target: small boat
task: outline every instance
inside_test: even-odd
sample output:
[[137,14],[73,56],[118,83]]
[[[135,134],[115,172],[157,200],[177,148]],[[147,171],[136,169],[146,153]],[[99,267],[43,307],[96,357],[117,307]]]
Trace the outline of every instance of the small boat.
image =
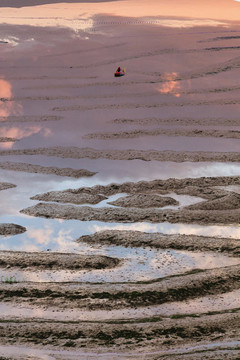
[[125,75],[126,71],[125,69],[120,69],[120,72],[119,69],[117,69],[114,74],[115,77],[120,77]]

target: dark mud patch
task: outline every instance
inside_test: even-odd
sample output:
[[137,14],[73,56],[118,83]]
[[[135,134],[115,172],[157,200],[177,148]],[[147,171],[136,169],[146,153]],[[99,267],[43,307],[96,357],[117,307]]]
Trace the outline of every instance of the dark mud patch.
[[26,228],[22,226],[15,224],[9,224],[4,223],[0,224],[0,235],[6,236],[13,235],[21,234],[25,232],[26,232]]
[[92,172],[84,169],[74,170],[76,169],[67,168],[47,167],[38,165],[34,165],[25,163],[3,162],[0,162],[0,168],[5,170],[18,171],[31,173],[52,174],[59,176],[64,176],[77,178],[84,177],[88,177],[92,176],[96,174],[96,172]]
[[32,268],[36,270],[57,269],[79,270],[84,269],[103,269],[116,267],[120,263],[120,259],[105,256],[97,255],[82,255],[67,253],[46,253],[42,252],[38,253],[30,252],[0,251],[0,268],[13,268],[28,269],[28,270]]
[[92,244],[96,243],[99,244],[116,245],[136,247],[148,246],[161,249],[168,249],[170,248],[179,250],[198,251],[210,251],[225,252],[235,256],[240,256],[240,240],[232,239],[191,235],[187,235],[173,234],[167,235],[160,233],[146,233],[138,231],[110,230],[101,231],[91,235],[82,236],[76,241],[79,242],[84,241]]

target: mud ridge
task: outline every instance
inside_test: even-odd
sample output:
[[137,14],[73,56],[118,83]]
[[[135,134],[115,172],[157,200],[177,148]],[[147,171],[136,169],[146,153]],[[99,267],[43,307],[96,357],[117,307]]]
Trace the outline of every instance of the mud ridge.
[[120,259],[105,256],[97,255],[83,255],[68,253],[60,253],[30,252],[7,251],[0,251],[0,268],[13,268],[41,270],[50,269],[52,270],[57,269],[65,269],[76,270],[89,269],[87,270],[96,269],[103,269],[116,267],[120,263]]
[[236,105],[240,104],[240,100],[236,99],[225,99],[227,100],[220,99],[215,100],[207,100],[186,102],[172,103],[155,103],[151,104],[141,103],[134,103],[112,104],[105,104],[88,106],[82,105],[76,105],[57,107],[52,108],[52,111],[57,111],[61,112],[70,111],[81,111],[102,110],[109,110],[116,109],[114,110],[123,109],[133,109],[144,108],[148,109],[166,107],[174,107],[195,106],[218,105],[222,106],[227,105]]
[[6,283],[0,283],[0,297],[1,301],[10,301],[17,304],[29,303],[39,306],[58,307],[62,309],[70,309],[75,308],[92,310],[103,309],[101,310],[120,309],[128,307],[141,307],[145,306],[158,305],[169,302],[182,301],[189,299],[195,299],[200,296],[221,294],[235,290],[240,289],[240,265],[236,265],[208,270],[197,270],[188,272],[184,274],[172,276],[152,281],[144,281],[146,282],[116,284],[112,283],[97,284],[65,283],[15,283],[10,285]]
[[136,194],[138,195],[133,195],[122,197],[114,201],[107,203],[109,204],[120,207],[132,207],[143,208],[162,207],[174,205],[174,206],[179,205],[179,202],[174,199],[170,197],[162,197],[156,194],[155,195],[147,194]]
[[184,210],[184,209],[176,211],[172,210],[160,210],[156,208],[149,208],[147,213],[145,209],[135,208],[94,208],[86,206],[79,207],[71,205],[63,205],[47,203],[40,203],[36,205],[22,210],[19,212],[21,213],[37,217],[57,219],[71,219],[83,221],[119,222],[123,223],[146,222],[154,223],[165,222],[174,223],[201,224],[205,225],[210,224],[239,224],[240,214],[240,208],[235,210]]
[[6,183],[0,182],[0,192],[2,190],[6,190],[7,189],[16,187],[16,185],[10,183]]
[[147,136],[157,136],[161,135],[174,136],[200,137],[206,137],[227,138],[233,138],[240,139],[240,130],[225,130],[227,131],[219,130],[209,130],[193,129],[195,130],[188,129],[182,130],[184,129],[161,129],[147,130],[143,130],[135,129],[137,130],[127,131],[111,132],[105,133],[103,132],[88,134],[82,137],[85,139],[90,139],[107,140],[120,139],[137,138]]
[[49,201],[47,200],[50,195],[52,200],[56,194],[56,199],[61,194],[65,195],[69,194],[80,195],[78,194],[89,195],[93,195],[110,196],[121,193],[132,194],[160,194],[164,195],[174,191],[177,194],[183,194],[193,196],[198,196],[208,200],[212,200],[223,197],[230,194],[230,192],[218,187],[225,187],[231,185],[240,185],[240,176],[223,176],[221,177],[212,177],[190,178],[179,179],[173,178],[162,180],[157,179],[152,181],[126,182],[124,183],[112,183],[108,185],[96,185],[92,187],[84,187],[76,189],[70,189],[57,192],[54,191],[32,197],[34,198],[31,199]]
[[41,194],[31,197],[31,200],[50,201],[58,202],[62,203],[83,204],[97,204],[102,201],[106,199],[107,199],[107,197],[100,194],[91,194],[82,192],[82,193],[77,191],[79,190],[67,189],[69,190],[61,191],[56,191],[48,192],[44,194]]
[[45,115],[47,116],[10,116],[4,117],[6,116],[0,116],[0,123],[10,123],[27,122],[39,122],[54,121],[58,121],[64,118],[61,116]]
[[162,249],[168,249],[170,248],[178,250],[199,251],[214,251],[231,254],[231,256],[240,256],[240,242],[238,239],[234,239],[211,237],[192,235],[171,234],[167,235],[160,233],[146,233],[138,231],[116,230],[105,230],[89,235],[85,235],[80,237],[76,242],[85,242],[93,244],[120,245],[126,247],[140,247],[144,246]]
[[0,168],[6,170],[17,171],[31,173],[53,174],[59,176],[65,176],[77,178],[84,177],[88,177],[92,176],[96,174],[96,172],[93,172],[83,169],[76,170],[71,168],[67,168],[47,167],[38,165],[34,165],[25,163],[3,162],[0,162]]
[[129,160],[158,161],[164,161],[183,162],[187,161],[192,162],[207,162],[211,161],[220,162],[238,162],[240,161],[238,152],[188,152],[168,151],[146,150],[135,150],[131,149],[125,150],[100,150],[89,148],[65,147],[53,147],[49,148],[42,148],[11,150],[0,150],[0,156],[15,155],[39,155],[52,156],[64,158],[71,158],[76,159],[85,158],[96,159],[103,158],[113,160]]
[[4,142],[2,143],[7,142],[15,142],[19,140],[15,138],[4,137],[0,137],[0,142]]
[[204,126],[218,125],[225,126],[239,126],[239,119],[212,118],[199,118],[201,119],[191,118],[157,118],[151,117],[153,118],[132,119],[122,118],[117,118],[109,121],[109,123],[121,124],[140,125],[144,126],[151,125],[162,125],[160,124],[188,126],[190,125],[193,126],[199,125]]
[[[239,329],[239,313],[231,314],[220,314],[216,315],[187,318],[172,319],[170,318],[147,320],[143,322],[122,324],[123,323],[90,323],[78,321],[73,322],[49,321],[41,321],[37,320],[30,322],[23,319],[19,322],[10,321],[6,322],[0,320],[0,342],[5,344],[13,338],[18,340],[21,344],[31,343],[41,345],[51,345],[69,348],[76,348],[89,347],[93,348],[106,346],[111,348],[117,345],[126,350],[132,349],[137,345],[143,354],[147,346],[154,346],[155,350],[159,349],[168,351],[173,345],[189,345],[195,343],[217,339],[219,341],[230,338],[237,338],[233,329]],[[158,359],[162,356],[144,357],[144,359]],[[229,349],[230,353],[235,348]]]
[[15,235],[20,234],[26,232],[27,229],[25,227],[15,224],[0,223],[0,235],[7,236],[11,235]]
[[[53,201],[79,204],[83,203],[83,199],[90,204],[101,200],[103,196],[109,196],[120,193],[131,194],[109,204],[122,207],[107,207],[95,208],[87,206],[76,207],[70,204],[66,205],[47,203],[40,203],[26,209],[21,210],[21,213],[38,217],[68,219],[75,219],[83,221],[121,222],[126,223],[141,222],[143,221],[155,223],[161,222],[180,223],[217,224],[239,224],[240,208],[240,195],[236,193],[217,188],[232,185],[239,185],[240,179],[237,175],[232,177],[220,177],[175,179],[146,181],[142,181],[135,183],[112,184],[104,186],[94,186],[90,188],[81,188],[74,190],[67,190],[60,192],[51,192],[34,196],[32,199],[44,201]],[[173,200],[168,198],[164,200],[159,195],[171,193],[169,192],[174,192],[180,195],[187,195],[201,197],[204,201],[194,205],[182,207],[178,209],[158,209],[162,201],[168,201],[162,205],[166,205],[173,204]],[[146,206],[148,209],[147,213],[145,210]],[[76,193],[76,200],[74,197]]]

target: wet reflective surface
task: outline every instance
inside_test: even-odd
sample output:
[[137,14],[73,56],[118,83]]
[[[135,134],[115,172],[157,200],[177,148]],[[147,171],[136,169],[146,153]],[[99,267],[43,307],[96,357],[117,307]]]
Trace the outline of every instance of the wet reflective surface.
[[[84,1],[30,0],[2,0],[0,4],[0,136],[0,150],[26,149],[57,146],[102,149],[126,149],[186,152],[240,152],[240,138],[227,138],[223,136],[198,136],[198,130],[228,130],[238,134],[240,129],[239,47],[240,32],[239,21],[240,2],[232,0],[175,1],[163,0]],[[76,179],[68,177],[0,170],[0,182],[14,183],[17,187],[0,192],[0,223],[17,223],[28,228],[23,235],[0,237],[0,250],[54,252],[71,252],[83,254],[101,254],[120,258],[122,262],[116,269],[84,271],[23,271],[15,269],[0,269],[1,282],[12,275],[19,283],[30,282],[125,282],[154,279],[185,272],[192,269],[208,269],[237,264],[240,260],[217,253],[193,252],[144,248],[127,248],[119,246],[91,245],[74,241],[81,236],[108,229],[135,230],[153,233],[198,235],[240,239],[240,224],[225,226],[201,226],[196,224],[144,223],[132,224],[35,218],[19,213],[24,208],[38,203],[29,197],[49,191],[71,189],[131,181],[211,176],[240,176],[240,162],[165,162],[134,160],[76,159],[35,155],[13,155],[3,156],[0,152],[0,161],[22,162],[36,165],[89,170],[98,173],[92,177]],[[162,307],[113,311],[109,314],[98,312],[98,318],[133,318],[166,314],[190,312],[238,307],[238,290],[220,297],[201,298],[186,302],[166,304]],[[194,136],[141,135],[135,138],[88,139],[84,136],[94,133],[119,133],[150,129],[189,129],[197,131]],[[73,309],[60,314],[50,309],[15,307],[15,316],[41,317],[47,319],[75,319],[77,314]],[[23,347],[20,352],[24,356],[53,360],[67,355],[71,359],[79,358],[79,353],[28,349]],[[240,343],[229,341],[190,347],[186,351],[226,346],[233,348]],[[196,203],[203,199],[169,193],[180,203],[177,208]],[[19,348],[0,346],[0,355],[11,356],[19,352]],[[1,303],[1,316],[8,318],[13,311],[12,305]],[[126,75],[116,80],[113,75],[117,66],[126,67]],[[95,207],[110,206],[108,202],[126,194],[121,194],[100,202]],[[120,359],[119,354],[109,353],[101,355],[105,359]],[[89,319],[97,314],[78,313],[79,319]],[[239,186],[228,186],[226,190],[240,193]],[[83,359],[95,358],[95,354],[82,352]],[[129,352],[125,358],[137,358]]]

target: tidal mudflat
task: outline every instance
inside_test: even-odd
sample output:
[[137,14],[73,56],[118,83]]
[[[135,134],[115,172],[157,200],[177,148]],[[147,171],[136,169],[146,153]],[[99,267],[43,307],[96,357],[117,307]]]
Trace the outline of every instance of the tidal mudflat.
[[[1,2],[0,37],[0,284],[0,359],[112,359],[142,359],[146,360],[169,359],[215,359],[238,360],[240,352],[240,296],[240,164],[239,75],[240,63],[239,48],[240,30],[239,19],[240,3],[234,0],[190,2],[178,1],[152,0],[101,1],[11,0]],[[114,72],[118,66],[126,68],[125,76],[115,79]]]

